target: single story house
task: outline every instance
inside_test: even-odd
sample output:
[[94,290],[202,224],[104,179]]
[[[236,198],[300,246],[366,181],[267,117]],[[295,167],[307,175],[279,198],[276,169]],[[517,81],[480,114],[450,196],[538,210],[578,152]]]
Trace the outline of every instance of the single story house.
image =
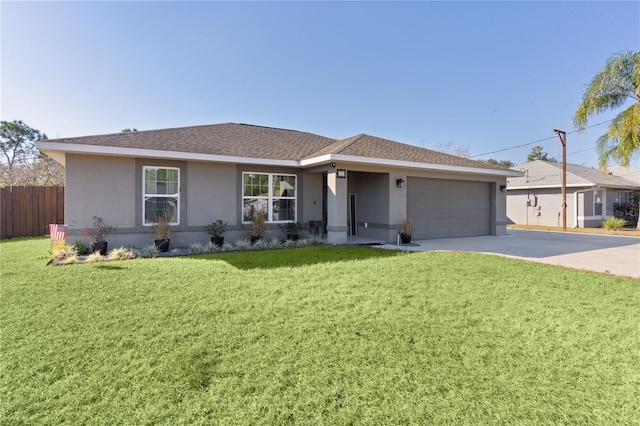
[[405,218],[414,219],[414,239],[506,234],[506,179],[523,173],[492,165],[363,134],[338,140],[306,132],[235,123],[207,125],[38,141],[37,148],[66,167],[65,215],[70,240],[92,222],[94,216],[102,217],[107,224],[117,226],[117,231],[108,238],[110,244],[142,246],[152,243],[151,228],[156,217],[166,211],[171,214],[173,227],[172,246],[208,240],[203,227],[219,218],[228,223],[226,237],[231,241],[248,236],[246,228],[252,211],[263,210],[268,214],[267,224],[274,236],[282,236],[278,226],[289,221],[322,225],[323,234],[330,244],[346,243],[349,235],[396,242],[398,229]]
[[[513,170],[524,172],[523,176],[507,178],[507,213],[510,223],[529,225],[562,226],[562,166],[557,163],[540,160],[536,160],[513,167]],[[604,218],[612,216],[616,206],[621,203],[630,202],[632,191],[640,189],[640,183],[628,179],[624,176],[617,176],[611,171],[606,173],[598,169],[566,163],[566,203],[567,227],[600,227]]]
[[614,166],[607,169],[614,175],[625,179],[631,181],[640,188],[640,168],[632,166]]

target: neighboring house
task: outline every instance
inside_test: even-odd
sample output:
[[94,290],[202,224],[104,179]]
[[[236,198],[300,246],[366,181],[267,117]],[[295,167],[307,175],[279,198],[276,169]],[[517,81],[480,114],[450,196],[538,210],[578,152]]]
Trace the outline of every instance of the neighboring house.
[[634,182],[640,188],[640,168],[632,166],[614,166],[607,169],[614,175],[625,179]]
[[[509,178],[507,184],[507,215],[511,223],[529,225],[562,226],[562,167],[559,163],[537,160],[516,166],[511,169],[523,172],[525,176]],[[601,170],[567,163],[567,198],[566,214],[568,227],[600,227],[604,218],[612,216],[615,208],[618,204],[629,202],[633,191],[640,189],[640,182],[635,182],[624,177],[615,175],[610,171],[606,173]]]
[[262,209],[267,213],[272,236],[282,237],[277,225],[291,221],[320,224],[328,243],[344,244],[351,235],[396,242],[398,228],[406,217],[415,222],[414,239],[504,234],[506,230],[506,178],[523,174],[505,168],[362,134],[347,139],[337,140],[305,132],[242,124],[221,124],[39,141],[37,145],[40,150],[66,166],[65,216],[71,239],[91,223],[93,215],[102,217],[106,223],[117,226],[117,232],[109,236],[110,245],[147,245],[152,239],[150,228],[156,217],[166,211],[171,214],[174,231],[172,239],[178,245],[208,240],[203,227],[219,218],[228,223],[226,239],[247,238],[246,226],[252,212]]

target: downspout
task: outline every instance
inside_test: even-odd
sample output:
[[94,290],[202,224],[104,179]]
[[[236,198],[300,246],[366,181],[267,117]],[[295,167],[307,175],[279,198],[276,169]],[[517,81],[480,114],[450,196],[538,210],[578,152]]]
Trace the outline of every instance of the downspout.
[[572,227],[572,229],[578,228],[578,199],[577,194],[592,191],[599,189],[599,186],[595,186],[589,189],[575,191],[573,194],[574,196],[574,224]]

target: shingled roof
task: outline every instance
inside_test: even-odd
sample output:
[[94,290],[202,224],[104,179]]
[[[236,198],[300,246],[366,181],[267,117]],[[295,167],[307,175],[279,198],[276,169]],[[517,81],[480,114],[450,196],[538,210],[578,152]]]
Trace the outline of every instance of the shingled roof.
[[[514,177],[508,179],[508,189],[521,188],[543,188],[561,187],[561,167],[558,163],[539,160],[531,161],[514,167],[513,170],[526,170],[524,177]],[[639,187],[638,183],[632,181],[616,175],[606,173],[598,169],[567,163],[567,186],[572,187],[589,187],[598,185],[600,186],[614,188],[630,188]]]
[[329,155],[336,155],[397,161],[491,170],[508,171],[506,168],[401,143],[364,134],[357,135],[346,139],[338,140],[306,132],[245,124],[233,123],[220,124],[142,131],[60,139],[44,141],[41,145],[46,147],[45,151],[54,150],[61,145],[83,147],[81,146],[101,147],[113,149],[129,149],[173,152],[258,159],[301,161]]
[[47,142],[121,148],[128,148],[216,155],[284,160],[298,160],[334,142],[336,140],[305,132],[234,123],[218,124],[131,132],[51,140]]
[[393,141],[365,134],[360,134],[347,139],[340,140],[309,156],[314,157],[329,154],[339,154],[347,156],[377,158],[391,160],[433,164],[463,167],[467,167],[497,170],[505,170],[505,168],[480,161],[473,160],[423,148]]

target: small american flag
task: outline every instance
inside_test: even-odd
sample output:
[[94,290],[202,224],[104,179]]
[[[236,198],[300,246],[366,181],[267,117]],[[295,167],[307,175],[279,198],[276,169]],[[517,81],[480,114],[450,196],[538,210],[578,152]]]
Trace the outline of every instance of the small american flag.
[[49,227],[50,233],[50,237],[52,241],[64,241],[66,237],[67,227],[67,225],[57,224],[50,224]]

